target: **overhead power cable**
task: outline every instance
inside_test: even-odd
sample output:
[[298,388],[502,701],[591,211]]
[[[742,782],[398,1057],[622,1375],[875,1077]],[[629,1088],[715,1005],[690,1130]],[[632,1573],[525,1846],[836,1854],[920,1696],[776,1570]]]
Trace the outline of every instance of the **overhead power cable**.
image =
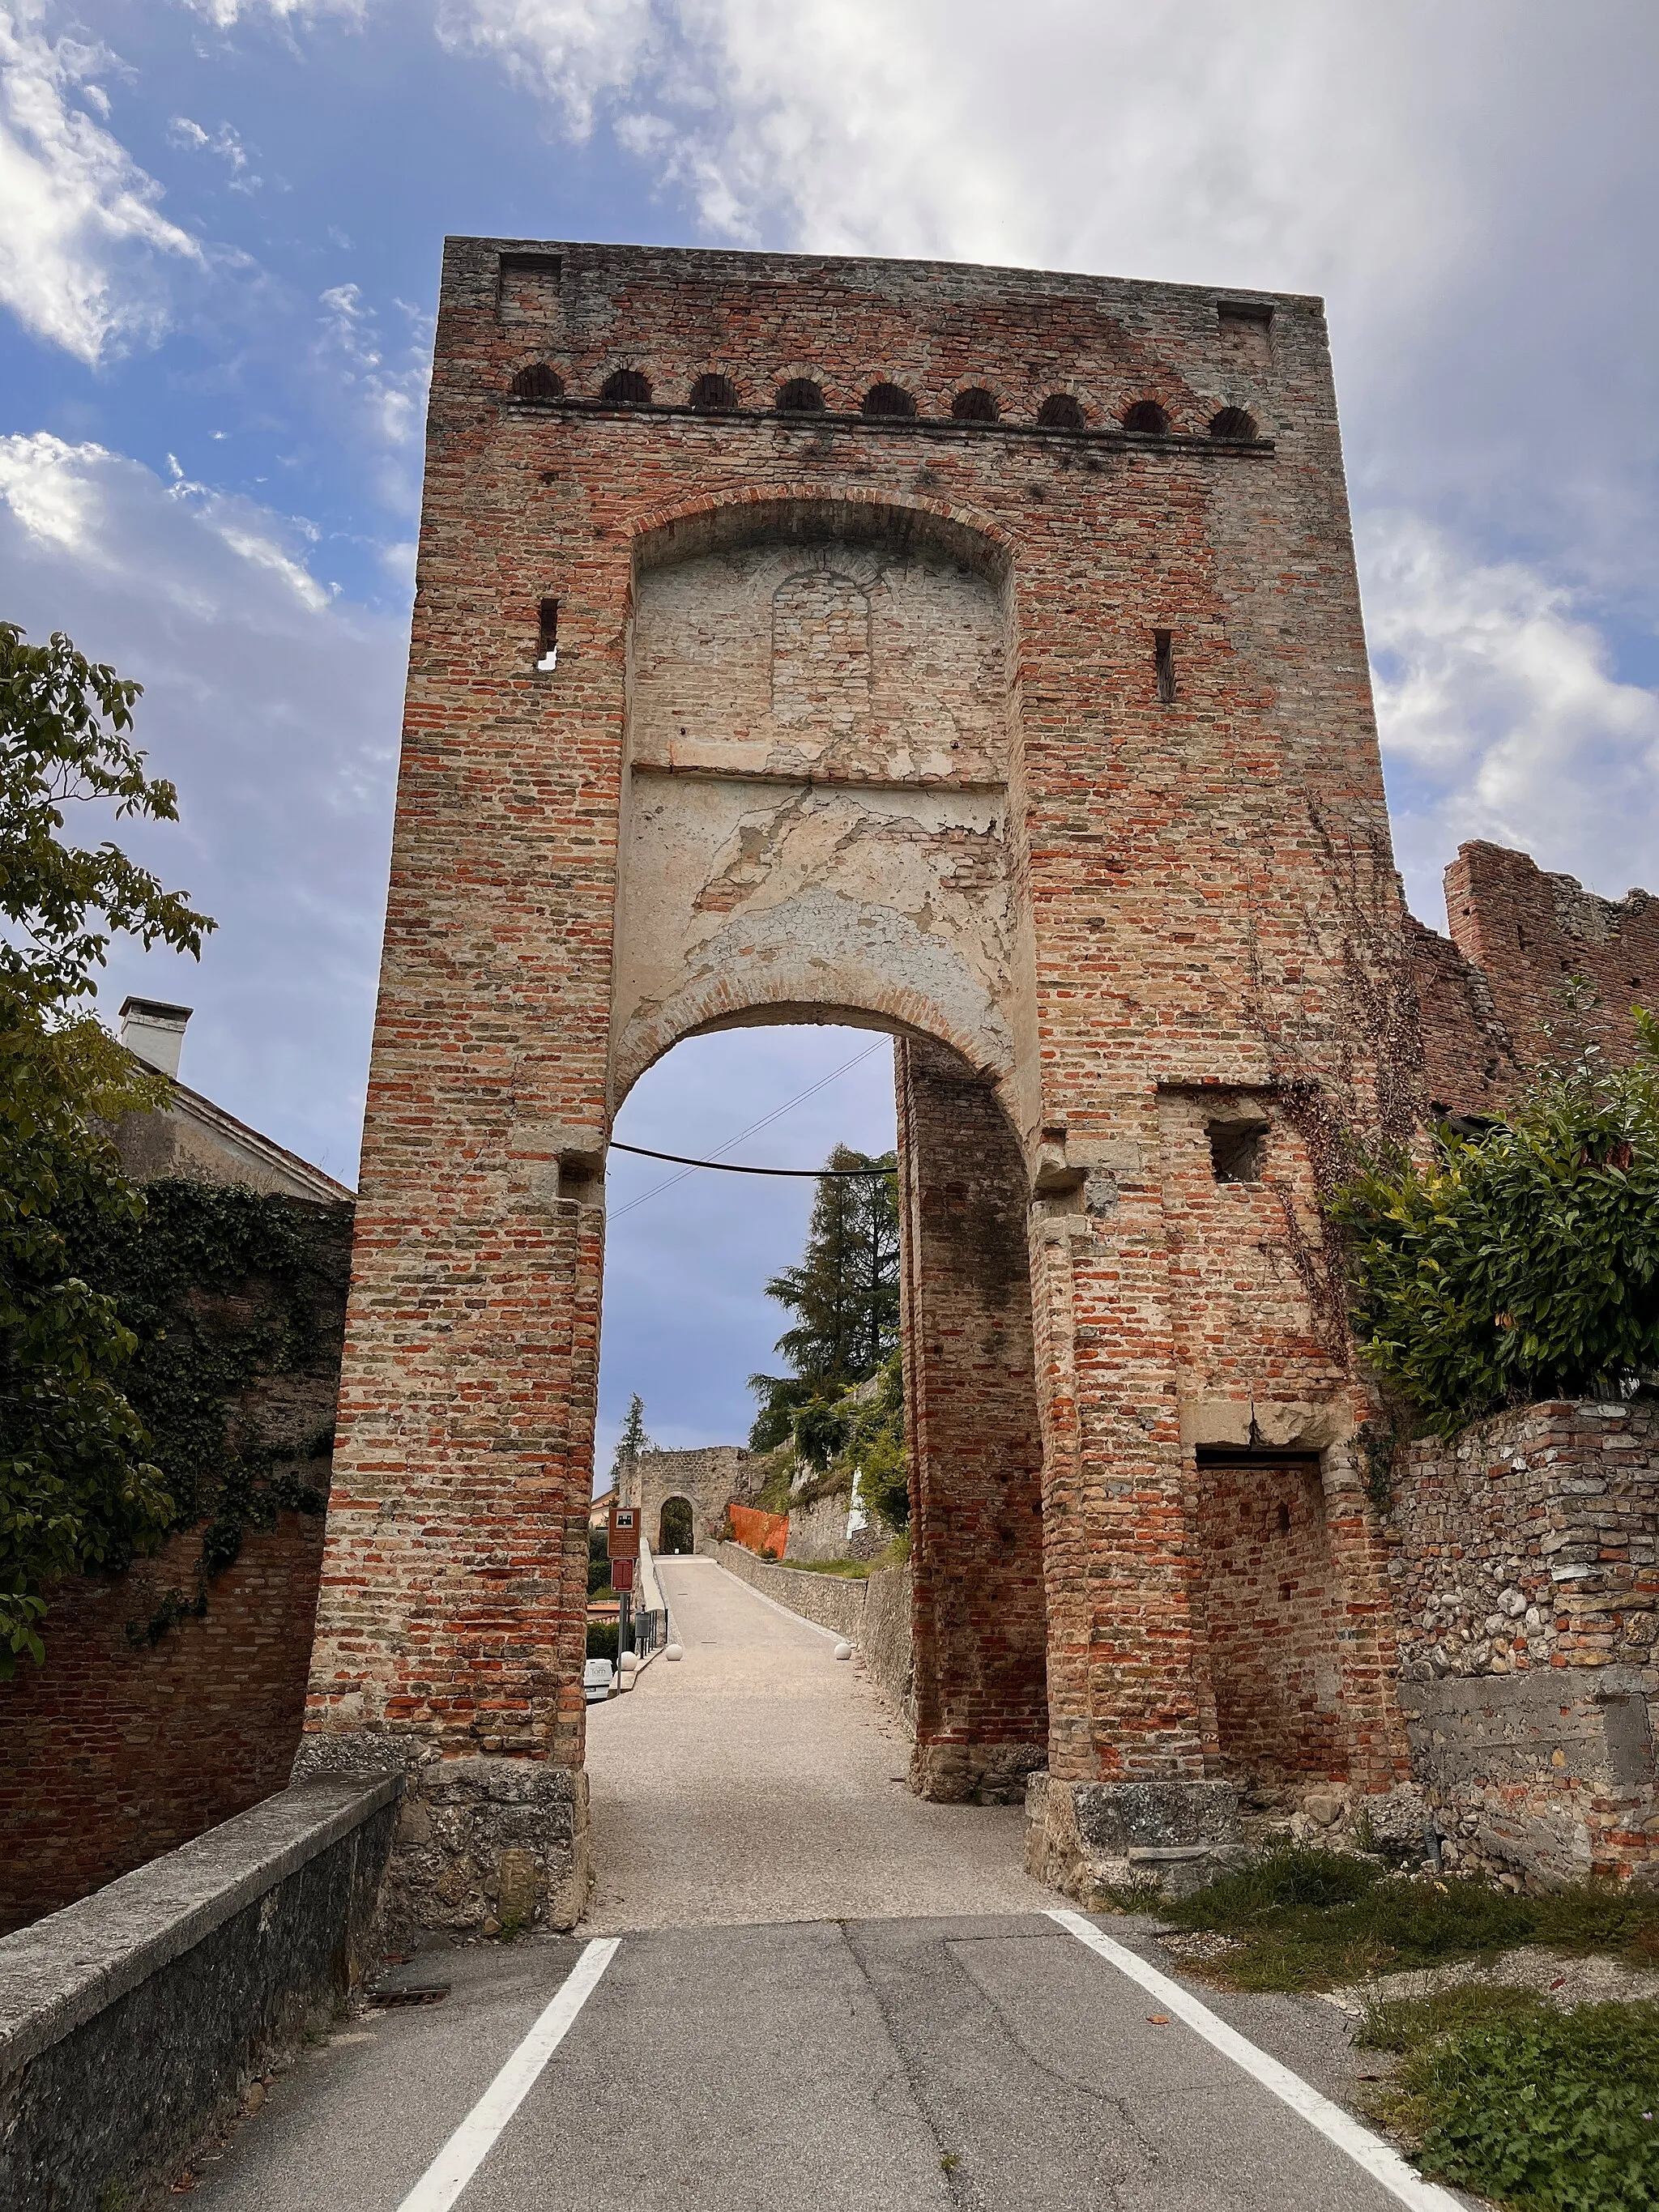
[[[741,1131],[715,1151],[712,1165],[722,1152],[729,1152],[836,1081],[884,1048],[889,1041],[883,1038]],[[612,1225],[631,1212],[686,1179],[697,1170],[695,1166],[685,1166],[677,1175],[664,1181],[612,1212],[609,1218]]]
[[681,1164],[691,1169],[705,1169],[730,1173],[818,1180],[877,1177],[895,1174],[896,1168],[889,1166],[843,1170],[807,1170],[783,1169],[691,1158],[623,1144],[613,1139],[610,1148],[639,1156]]

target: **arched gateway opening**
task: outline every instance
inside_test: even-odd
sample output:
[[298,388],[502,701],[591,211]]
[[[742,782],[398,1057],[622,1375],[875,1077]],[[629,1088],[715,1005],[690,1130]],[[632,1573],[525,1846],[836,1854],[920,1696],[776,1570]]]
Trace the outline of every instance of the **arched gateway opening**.
[[665,1557],[692,1553],[695,1547],[695,1522],[692,1502],[684,1496],[677,1495],[664,1500],[658,1516],[657,1549]]
[[682,1037],[761,1022],[836,1020],[896,1035],[902,1258],[902,1347],[911,1468],[917,1787],[932,1797],[1011,1800],[1048,1755],[1039,1422],[1033,1373],[1025,1163],[1003,1100],[1012,1073],[1012,891],[1006,814],[1011,718],[1005,560],[994,542],[915,507],[800,499],[703,511],[643,536],[636,546],[627,717],[628,797],[617,926],[612,1110],[642,1070]]
[[[629,1086],[680,1040],[736,1025],[833,1019],[897,1038],[918,1682],[915,1783],[939,1797],[1012,1793],[1036,1766],[1030,1863],[1074,1891],[1174,1864],[1185,1879],[1237,1835],[1234,1768],[1337,1766],[1362,1790],[1404,1771],[1383,1559],[1354,1440],[1364,1419],[1323,1240],[1321,1188],[1344,1148],[1409,1133],[1413,1024],[1317,303],[1281,301],[1255,388],[1220,341],[1215,301],[1188,289],[1041,274],[581,246],[538,248],[535,298],[514,281],[525,242],[458,240],[446,248],[398,805],[318,1634],[298,1774],[398,1771],[406,1778],[393,1909],[429,1926],[479,1929],[499,1907],[568,1927],[587,1896],[582,1668],[608,1142]],[[1285,1687],[1272,1732],[1255,1726],[1256,1585],[1283,1558]],[[1237,406],[1271,435],[1135,440],[1121,428],[1121,394],[1153,389],[1189,425]],[[715,356],[740,398],[809,383],[827,396],[818,413],[685,410],[673,400]],[[1041,400],[1063,384],[1091,395],[1081,426],[1046,427]],[[951,392],[997,392],[998,422],[958,422]],[[915,399],[911,416],[857,411],[878,379]],[[620,360],[641,386],[626,407],[596,402]],[[561,390],[514,396],[532,349]],[[1303,1664],[1302,1593],[1320,1620],[1316,1663]]]

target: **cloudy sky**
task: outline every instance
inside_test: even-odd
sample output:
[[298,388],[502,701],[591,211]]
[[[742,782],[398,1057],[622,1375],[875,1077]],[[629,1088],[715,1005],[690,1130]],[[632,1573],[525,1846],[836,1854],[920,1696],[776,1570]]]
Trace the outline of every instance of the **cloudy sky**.
[[[39,635],[58,627],[147,685],[141,734],[183,793],[185,822],[144,848],[222,922],[200,969],[124,954],[112,963],[106,1003],[136,988],[195,1005],[185,1079],[343,1178],[354,1174],[383,891],[419,476],[425,362],[444,232],[932,255],[1327,295],[1399,855],[1415,910],[1440,924],[1439,870],[1468,836],[1517,845],[1610,895],[1659,878],[1653,794],[1659,761],[1659,300],[1654,280],[1659,16],[1649,0],[88,0],[0,5],[0,611]],[[811,1188],[699,1175],[649,1198],[669,1171],[631,1161],[614,1170],[603,1439],[636,1387],[664,1442],[736,1437],[749,1418],[743,1383],[782,1322],[760,1286],[797,1249]],[[743,1146],[740,1158],[815,1164],[835,1140],[890,1141],[890,1055],[859,1033],[773,1030],[698,1041],[672,1055],[635,1091],[618,1133],[672,1150],[713,1148],[833,1077]]]

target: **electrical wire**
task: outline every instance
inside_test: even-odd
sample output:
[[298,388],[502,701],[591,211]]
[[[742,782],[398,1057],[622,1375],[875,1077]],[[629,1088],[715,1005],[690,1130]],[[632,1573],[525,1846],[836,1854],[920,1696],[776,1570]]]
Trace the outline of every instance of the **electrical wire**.
[[805,1179],[863,1179],[896,1174],[895,1167],[876,1167],[851,1170],[797,1170],[774,1168],[691,1158],[623,1144],[613,1139],[610,1149],[661,1161],[678,1163],[690,1169],[706,1169],[729,1173]]
[[[744,1129],[715,1150],[713,1160],[697,1164],[717,1164],[720,1153],[729,1152],[868,1060],[890,1042],[883,1038]],[[698,1169],[689,1165],[610,1214],[611,1225],[638,1207],[684,1181]]]

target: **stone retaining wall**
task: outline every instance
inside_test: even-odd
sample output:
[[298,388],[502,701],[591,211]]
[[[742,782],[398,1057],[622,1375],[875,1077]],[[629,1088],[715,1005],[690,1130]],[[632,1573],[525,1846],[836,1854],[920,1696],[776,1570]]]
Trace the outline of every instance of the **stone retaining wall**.
[[195,2147],[240,2108],[251,2082],[333,2014],[371,1964],[375,1918],[398,1808],[396,1780],[318,1782],[285,1791],[73,1905],[0,1942],[0,2203],[38,2212],[83,2212],[109,2205],[136,2212],[165,2195]]
[[1659,1692],[1659,1404],[1645,1399],[1628,1403],[1540,1403],[1469,1429],[1449,1445],[1429,1439],[1413,1444],[1395,1499],[1393,1575],[1401,1653],[1401,1702],[1411,1741],[1413,1768],[1452,1843],[1453,1860],[1491,1865],[1547,1885],[1596,1872],[1659,1884],[1659,1822],[1648,1700]]
[[719,1547],[719,1563],[728,1571],[793,1612],[845,1638],[857,1648],[866,1674],[884,1699],[913,1731],[915,1725],[911,1617],[911,1572],[908,1565],[880,1571],[862,1580],[796,1571],[761,1559],[740,1546],[728,1543]]

